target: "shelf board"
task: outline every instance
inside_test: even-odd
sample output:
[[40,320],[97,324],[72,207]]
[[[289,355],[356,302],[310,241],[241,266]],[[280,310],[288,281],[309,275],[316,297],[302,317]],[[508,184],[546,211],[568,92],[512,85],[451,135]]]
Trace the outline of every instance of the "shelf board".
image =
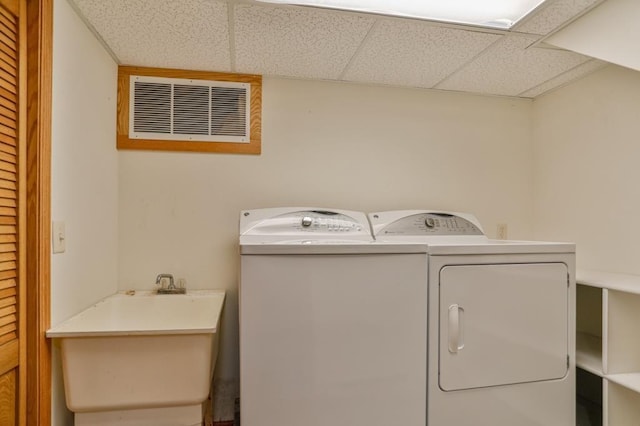
[[640,393],[640,373],[623,373],[619,374],[614,374],[606,375],[605,378],[611,382],[615,383],[622,386],[635,392]]
[[579,284],[631,293],[640,294],[640,275],[625,274],[581,269],[576,270],[576,282]]
[[602,351],[602,339],[598,337],[583,333],[578,332],[576,338],[576,366],[591,373],[603,377]]

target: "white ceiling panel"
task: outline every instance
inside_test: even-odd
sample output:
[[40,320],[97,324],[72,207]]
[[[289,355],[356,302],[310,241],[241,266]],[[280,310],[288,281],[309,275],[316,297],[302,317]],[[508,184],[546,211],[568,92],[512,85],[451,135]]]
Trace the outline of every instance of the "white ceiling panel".
[[589,58],[568,51],[530,47],[592,8],[611,0],[550,0],[510,31],[482,30],[472,27],[333,10],[295,6],[259,3],[253,0],[69,0],[87,24],[113,53],[121,64],[127,65],[235,72],[312,79],[344,80],[356,82],[461,91],[497,95],[532,97],[578,78],[590,69]]
[[552,79],[525,92],[520,94],[521,97],[533,98],[553,89],[558,88],[570,82],[581,78],[598,70],[608,64],[605,62],[593,59],[595,60],[590,60]]
[[238,72],[321,79],[337,79],[356,51],[373,24],[373,18],[355,14],[335,13],[313,9],[297,7],[274,7],[243,4],[238,4],[234,6],[235,61]]
[[121,64],[128,65],[223,71],[230,71],[230,55],[228,31],[227,5],[226,1],[205,0],[73,0],[81,13],[109,47]]
[[376,25],[349,67],[343,78],[350,81],[367,82],[430,88],[477,55],[493,43],[500,39],[500,35],[481,32],[477,32],[431,25],[425,22],[392,20],[381,20]]
[[482,55],[435,87],[439,89],[511,96],[516,96],[553,78],[558,75],[587,61],[588,57],[562,50],[527,47],[536,41],[536,37],[519,35],[507,35]]
[[518,32],[542,35],[546,35],[557,28],[602,0],[549,0],[549,4],[543,7],[539,12],[513,27],[512,30]]

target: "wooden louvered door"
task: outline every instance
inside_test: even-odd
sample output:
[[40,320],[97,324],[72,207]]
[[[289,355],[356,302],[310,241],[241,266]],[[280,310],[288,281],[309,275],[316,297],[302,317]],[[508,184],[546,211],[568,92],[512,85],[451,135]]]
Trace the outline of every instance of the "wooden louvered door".
[[19,424],[20,400],[21,354],[24,350],[24,342],[21,318],[21,286],[22,272],[19,266],[23,260],[20,251],[22,244],[20,232],[24,225],[21,218],[24,208],[23,191],[19,181],[22,174],[20,158],[24,151],[25,137],[20,125],[25,116],[21,113],[24,101],[22,63],[20,48],[22,37],[20,14],[21,1],[15,0],[0,0],[0,426]]

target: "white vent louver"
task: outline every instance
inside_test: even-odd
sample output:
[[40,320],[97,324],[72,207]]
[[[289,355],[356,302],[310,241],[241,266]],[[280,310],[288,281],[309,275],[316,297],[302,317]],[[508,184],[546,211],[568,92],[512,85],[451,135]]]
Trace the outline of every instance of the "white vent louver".
[[250,84],[246,83],[136,76],[131,76],[129,135],[130,139],[150,139],[161,140],[250,143]]

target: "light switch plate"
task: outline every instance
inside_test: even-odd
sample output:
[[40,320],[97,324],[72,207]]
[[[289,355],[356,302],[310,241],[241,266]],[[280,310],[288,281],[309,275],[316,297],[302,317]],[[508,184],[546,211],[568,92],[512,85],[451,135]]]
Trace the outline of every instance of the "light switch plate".
[[52,225],[52,235],[53,253],[61,253],[65,252],[66,248],[66,241],[65,222],[59,221],[54,221]]

